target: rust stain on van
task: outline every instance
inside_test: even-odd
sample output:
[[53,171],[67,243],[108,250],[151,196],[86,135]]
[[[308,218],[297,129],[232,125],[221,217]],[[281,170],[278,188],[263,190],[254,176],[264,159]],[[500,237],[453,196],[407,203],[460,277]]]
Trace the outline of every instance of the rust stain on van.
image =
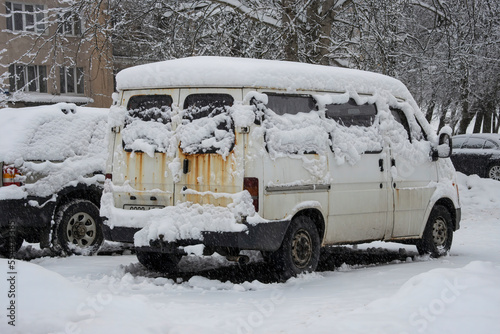
[[[242,191],[238,187],[236,178],[230,174],[235,168],[231,154],[224,160],[222,156],[216,153],[210,154],[200,154],[186,155],[181,153],[181,160],[187,159],[189,162],[189,169],[181,182],[187,187],[196,191],[203,192],[209,191],[216,193],[233,193],[237,191]],[[208,195],[205,196],[188,194],[190,195],[185,195],[185,200],[201,204],[213,204],[217,206],[226,206],[233,201],[229,198],[218,198]]]

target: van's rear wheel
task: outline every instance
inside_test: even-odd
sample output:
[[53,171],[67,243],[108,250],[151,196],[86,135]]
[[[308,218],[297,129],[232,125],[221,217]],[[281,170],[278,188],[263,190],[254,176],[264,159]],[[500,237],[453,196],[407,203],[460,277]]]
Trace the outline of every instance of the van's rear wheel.
[[166,254],[155,252],[141,250],[140,248],[136,248],[136,254],[138,259],[140,263],[148,269],[151,270],[164,273],[169,273],[177,271],[178,267],[177,266],[180,261],[182,257],[181,255],[171,254]]
[[282,279],[287,279],[298,274],[305,272],[311,272],[316,270],[319,261],[320,249],[320,238],[316,227],[310,218],[305,216],[299,216],[292,220],[282,243],[281,247],[270,255],[270,261],[274,266],[276,271]]
[[429,254],[433,257],[436,258],[447,254],[451,248],[453,236],[453,228],[451,215],[446,207],[440,205],[436,205],[431,212],[422,237],[416,244],[418,252],[422,255],[425,254]]

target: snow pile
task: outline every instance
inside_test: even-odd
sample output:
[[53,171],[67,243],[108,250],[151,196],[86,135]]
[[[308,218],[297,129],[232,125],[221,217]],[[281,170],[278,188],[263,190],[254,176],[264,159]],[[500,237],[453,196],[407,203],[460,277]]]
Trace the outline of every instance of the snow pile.
[[283,114],[285,115],[277,115],[272,111],[268,109],[263,126],[265,127],[265,137],[268,150],[272,157],[276,157],[291,154],[317,153],[320,154],[325,153],[329,146],[329,141],[328,134],[325,130],[318,112],[312,111],[305,113],[299,113],[295,115]]
[[[0,160],[7,164],[12,164],[22,172],[25,185],[21,187],[12,186],[0,188],[0,199],[15,198],[23,198],[28,195],[49,196],[66,186],[75,184],[79,182],[90,184],[102,180],[101,176],[97,177],[92,175],[95,171],[104,171],[107,154],[107,125],[108,109],[103,109],[80,107],[70,104],[61,103],[57,105],[27,108],[6,108],[0,110],[3,121],[0,125]],[[36,183],[32,183],[31,179],[35,179]]]
[[467,176],[461,173],[457,173],[457,177],[459,189],[460,199],[462,206],[467,208],[473,212],[475,211],[500,207],[500,182],[492,179],[483,179],[476,175]]

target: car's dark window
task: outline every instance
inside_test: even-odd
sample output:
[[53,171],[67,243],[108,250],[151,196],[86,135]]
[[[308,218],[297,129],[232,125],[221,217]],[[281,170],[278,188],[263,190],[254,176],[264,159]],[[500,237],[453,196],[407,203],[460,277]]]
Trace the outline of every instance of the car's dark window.
[[462,148],[475,149],[479,149],[483,147],[485,141],[484,139],[476,138],[469,137],[469,138],[465,144]]
[[462,147],[463,144],[466,140],[466,138],[462,137],[454,137],[452,141],[452,146],[454,149],[458,149]]
[[275,113],[279,115],[290,114],[296,115],[300,112],[309,112],[317,109],[314,99],[310,96],[306,95],[280,94],[272,93],[265,93],[268,97],[268,102],[266,106]]
[[180,132],[180,146],[183,152],[187,154],[202,154],[217,153],[225,155],[233,149],[235,143],[234,126],[232,119],[229,113],[229,107],[233,105],[234,100],[232,96],[227,94],[193,94],[186,97],[184,103],[183,120]]
[[348,103],[340,104],[331,104],[326,106],[326,117],[334,120],[340,124],[348,127],[353,126],[362,126],[367,127],[372,125],[374,121],[377,111],[376,106],[372,104],[357,105],[354,99],[349,99]]
[[485,140],[487,141],[485,142],[483,147],[485,148],[483,149],[494,149],[498,148],[498,145],[495,143],[489,140]]
[[136,119],[144,121],[152,121],[159,122],[166,124],[171,122],[171,106],[173,101],[171,96],[167,95],[139,95],[130,97],[128,104],[127,103],[128,116],[126,120],[126,126]]

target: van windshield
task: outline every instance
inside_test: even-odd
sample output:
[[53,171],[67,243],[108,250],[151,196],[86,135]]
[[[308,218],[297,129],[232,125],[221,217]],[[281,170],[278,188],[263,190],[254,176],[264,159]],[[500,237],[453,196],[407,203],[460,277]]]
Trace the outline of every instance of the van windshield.
[[230,113],[230,108],[234,101],[231,95],[225,94],[192,94],[187,96],[184,102],[183,118],[182,125],[178,130],[180,137],[180,146],[183,152],[187,154],[202,154],[217,153],[225,156],[231,152],[235,144],[234,125]]
[[123,146],[126,151],[144,152],[152,155],[156,152],[167,152],[173,136],[172,125],[171,127],[172,111],[171,107],[173,101],[171,95],[137,95],[131,97],[127,105],[127,115],[125,119],[125,124],[122,133]]

